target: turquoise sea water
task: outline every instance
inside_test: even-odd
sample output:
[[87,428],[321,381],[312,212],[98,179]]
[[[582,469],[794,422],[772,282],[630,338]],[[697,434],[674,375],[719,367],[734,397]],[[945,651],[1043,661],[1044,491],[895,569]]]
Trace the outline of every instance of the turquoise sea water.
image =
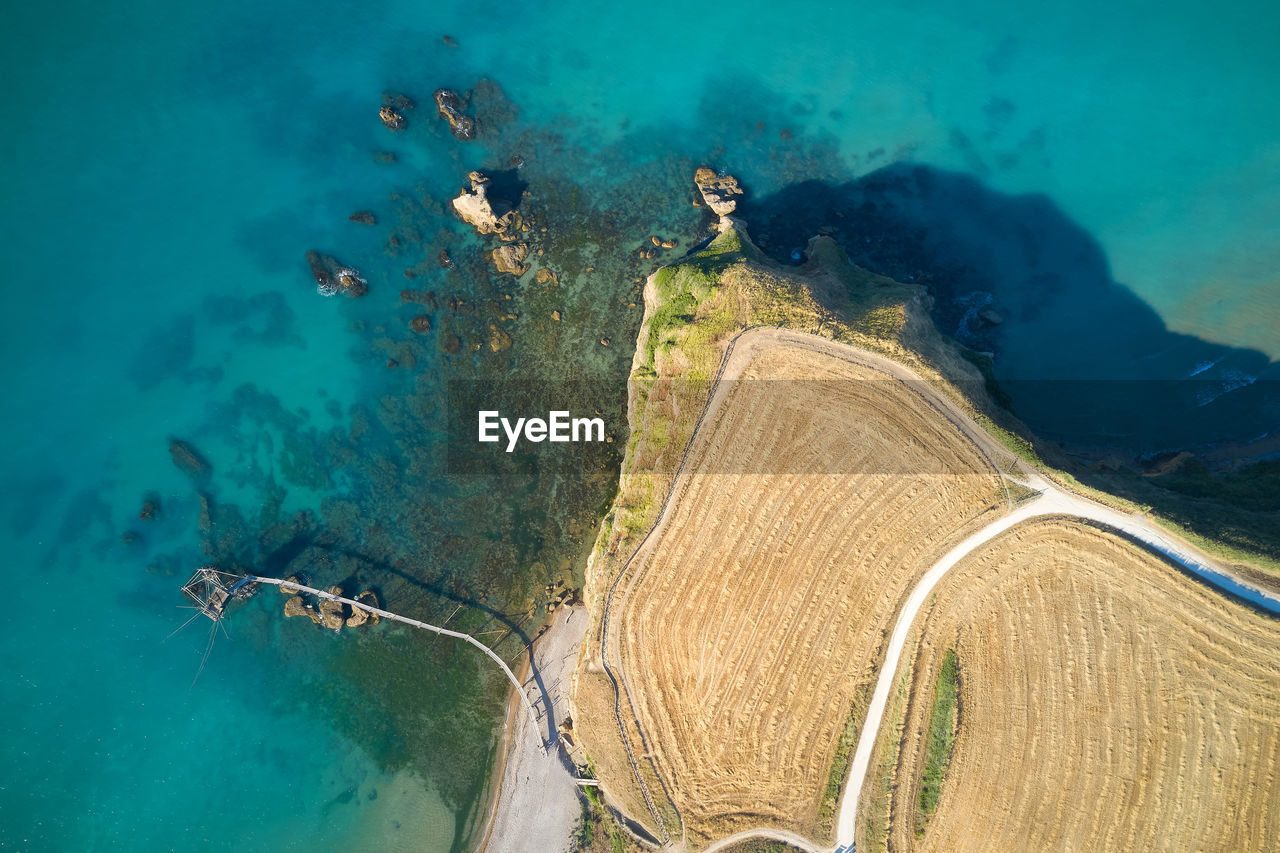
[[[206,639],[204,625],[164,638],[186,618],[176,588],[202,562],[306,572],[316,582],[376,587],[393,609],[459,623],[475,630],[535,628],[545,582],[574,580],[614,469],[536,471],[502,488],[448,476],[441,459],[441,383],[450,378],[595,376],[614,392],[593,403],[617,418],[639,310],[634,279],[653,267],[633,253],[653,233],[696,241],[708,223],[690,204],[689,172],[703,161],[735,172],[752,193],[748,225],[785,255],[806,202],[802,181],[848,191],[927,233],[911,246],[952,260],[939,322],[961,324],[969,306],[989,301],[1007,318],[991,341],[1003,378],[1098,378],[1118,363],[1137,376],[1201,376],[1221,387],[1271,376],[1280,350],[1280,102],[1274,96],[1280,16],[1270,4],[1080,3],[1054,13],[1010,3],[738,5],[731,10],[660,4],[604,14],[590,4],[172,4],[135,0],[112,6],[71,1],[11,8],[3,31],[0,172],[6,252],[4,475],[0,514],[8,589],[0,750],[0,849],[292,849],[329,847],[443,850],[463,846],[492,753],[504,685],[466,652],[386,627],[334,636],[282,618],[273,591],[238,610],[193,687]],[[489,275],[474,238],[444,210],[471,168],[510,169],[513,154],[547,231],[544,262],[561,273],[556,291]],[[450,139],[429,108],[434,88],[472,89],[484,77],[500,85],[473,97],[483,136],[471,145]],[[362,269],[371,290],[361,301],[318,297],[302,257],[315,248]],[[419,102],[406,133],[392,136],[375,118],[382,90],[405,91]],[[188,440],[213,466],[207,481],[193,481],[170,461],[168,441]],[[870,249],[867,260],[914,275],[918,259]],[[406,286],[437,292],[436,308],[400,304]],[[488,350],[490,321],[513,335],[510,351]],[[160,496],[159,519],[137,520],[145,494]],[[406,323],[425,309],[436,328],[416,336]],[[373,229],[346,221],[361,208],[379,215]],[[1232,421],[1218,438],[1269,426]],[[445,334],[459,336],[462,352],[443,353]],[[435,264],[441,248],[456,259],[453,271]]]

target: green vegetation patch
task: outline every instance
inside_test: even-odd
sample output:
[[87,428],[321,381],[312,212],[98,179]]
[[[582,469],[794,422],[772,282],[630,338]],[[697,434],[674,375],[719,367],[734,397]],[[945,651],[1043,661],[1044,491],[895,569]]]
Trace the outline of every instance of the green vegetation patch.
[[845,782],[849,763],[860,733],[859,721],[863,718],[869,693],[865,686],[859,689],[859,694],[851,708],[839,737],[833,757],[828,779],[819,808],[819,826],[825,829],[832,828],[839,796]]
[[954,648],[945,653],[936,684],[926,737],[926,752],[920,788],[916,835],[922,835],[937,806],[946,772],[951,758],[957,725],[958,659]]

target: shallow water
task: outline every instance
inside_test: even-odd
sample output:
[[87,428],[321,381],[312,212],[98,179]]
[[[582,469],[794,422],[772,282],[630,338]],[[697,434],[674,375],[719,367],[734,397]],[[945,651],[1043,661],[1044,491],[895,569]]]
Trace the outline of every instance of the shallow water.
[[[971,273],[936,282],[944,328],[985,292],[1007,321],[973,343],[994,348],[1002,379],[1099,379],[1115,363],[1156,365],[1139,377],[1192,374],[1220,389],[1246,374],[1265,382],[1279,353],[1280,108],[1273,95],[1277,11],[1206,4],[1078,4],[1053,16],[1010,3],[736,9],[690,20],[687,6],[660,4],[602,14],[583,4],[298,4],[251,8],[132,1],[110,7],[70,1],[11,9],[5,31],[0,188],[8,244],[1,528],[12,586],[1,698],[10,734],[0,744],[0,840],[18,849],[294,849],[351,837],[432,851],[460,845],[491,759],[504,684],[463,650],[387,627],[334,637],[281,617],[276,593],[266,592],[236,612],[196,684],[206,625],[164,638],[186,618],[176,589],[191,569],[211,559],[378,589],[392,610],[459,623],[473,630],[532,630],[549,582],[574,580],[616,473],[618,445],[587,467],[565,460],[504,479],[451,475],[442,449],[448,379],[583,380],[576,399],[619,425],[642,276],[656,263],[633,254],[653,233],[692,244],[709,224],[691,204],[690,170],[706,161],[742,177],[761,216],[747,225],[788,252],[784,192],[805,179],[862,194],[925,232],[917,249]],[[491,276],[471,235],[444,208],[472,168],[507,169],[516,153],[558,288]],[[437,85],[467,90],[486,76],[501,86],[483,99],[486,133],[472,145],[450,139],[428,106]],[[359,301],[318,297],[301,257],[315,248],[361,268],[371,292]],[[405,91],[419,102],[405,134],[391,135],[375,119],[382,90]],[[170,461],[169,438],[191,441],[214,471],[195,482]],[[436,308],[400,304],[404,287],[435,291]],[[513,335],[510,351],[488,351],[490,321]],[[144,494],[156,492],[163,510],[155,522],[137,520]],[[925,169],[930,192],[907,196],[914,169]],[[406,324],[425,309],[435,328],[418,336]],[[378,214],[373,229],[346,221],[361,208]],[[456,259],[452,271],[435,264],[441,248]],[[396,164],[374,162],[373,151],[395,151]],[[441,352],[454,333],[463,351]]]

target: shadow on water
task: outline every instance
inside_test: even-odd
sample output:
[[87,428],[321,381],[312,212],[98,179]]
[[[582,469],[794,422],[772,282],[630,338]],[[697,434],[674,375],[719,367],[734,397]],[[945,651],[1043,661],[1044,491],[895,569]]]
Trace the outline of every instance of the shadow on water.
[[1259,351],[1231,347],[1170,331],[1154,310],[1113,277],[1101,244],[1043,195],[1012,196],[992,190],[971,176],[917,164],[897,163],[846,183],[801,182],[739,207],[754,237],[771,257],[785,264],[798,263],[808,238],[821,232],[838,240],[855,264],[896,279],[926,284],[934,298],[934,319],[940,329],[975,351],[992,353],[994,375],[1009,396],[1015,413],[1040,436],[1078,447],[1111,448],[1147,453],[1255,439],[1280,425],[1280,368]]

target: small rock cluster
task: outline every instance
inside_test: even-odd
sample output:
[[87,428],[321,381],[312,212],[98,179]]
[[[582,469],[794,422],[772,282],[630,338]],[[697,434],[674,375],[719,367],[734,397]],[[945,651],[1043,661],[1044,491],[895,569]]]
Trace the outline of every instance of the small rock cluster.
[[379,111],[379,118],[386,127],[393,131],[401,131],[407,127],[407,121],[404,116],[404,112],[414,109],[415,103],[405,95],[397,93],[383,92],[383,103]]
[[546,585],[543,590],[552,599],[546,603],[545,610],[549,613],[561,606],[571,607],[580,600],[580,591],[565,585],[562,580],[558,580],[554,583]]
[[471,171],[468,176],[470,189],[464,189],[451,203],[456,213],[482,235],[494,234],[507,244],[494,249],[490,254],[491,260],[498,272],[519,276],[525,274],[529,268],[525,262],[530,252],[527,242],[518,242],[521,234],[529,229],[518,210],[511,203],[489,198],[490,179],[480,171]]
[[[290,576],[279,588],[281,593],[287,597],[283,608],[285,617],[304,616],[310,618],[312,622],[331,630],[338,631],[343,627],[354,628],[365,624],[372,625],[380,621],[380,617],[363,609],[330,599],[320,599],[317,607],[304,599],[303,594],[297,585],[301,581],[295,576]],[[375,607],[380,607],[377,597],[371,590],[365,590],[355,596],[354,600]],[[343,589],[335,584],[328,589],[330,595],[343,596]]]
[[736,178],[727,174],[718,174],[709,167],[702,166],[695,171],[694,182],[701,194],[704,202],[711,211],[723,219],[736,211],[737,197],[745,193]]
[[642,245],[637,252],[639,257],[646,259],[652,259],[657,258],[659,254],[658,250],[661,249],[667,250],[674,249],[678,244],[675,239],[665,240],[655,235],[651,235],[649,241],[654,248],[649,248]]
[[307,252],[305,257],[313,277],[317,283],[317,290],[321,295],[330,296],[341,294],[351,297],[359,297],[368,292],[367,283],[354,268],[343,265],[333,257],[321,254],[313,250]]
[[447,120],[452,134],[459,140],[468,141],[474,139],[476,134],[474,119],[462,112],[463,107],[461,99],[455,92],[442,88],[435,91],[434,98],[440,118]]

